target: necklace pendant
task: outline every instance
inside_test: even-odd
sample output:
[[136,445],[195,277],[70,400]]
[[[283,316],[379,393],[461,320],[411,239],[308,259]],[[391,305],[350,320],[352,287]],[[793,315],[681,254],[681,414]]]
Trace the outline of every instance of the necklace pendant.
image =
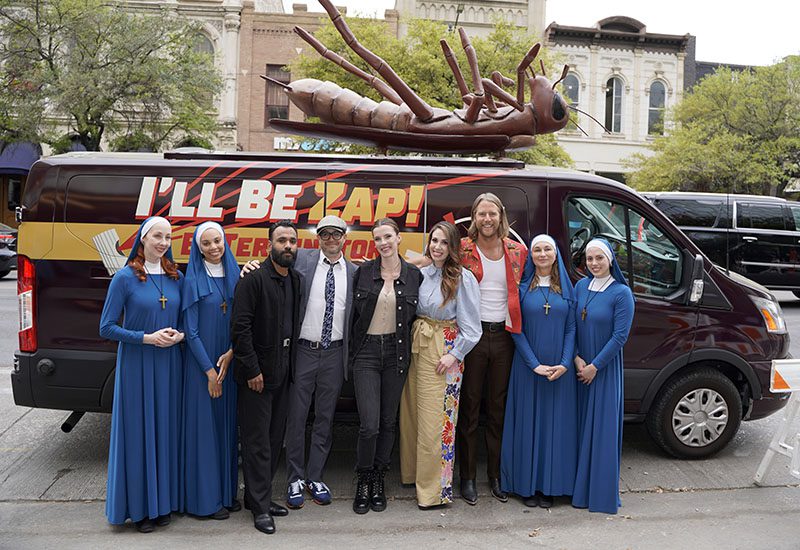
[[549,311],[551,307],[549,303],[547,302],[546,301],[543,307],[545,311],[545,315],[549,315]]
[[226,315],[227,311],[227,305],[226,301],[223,301],[220,306],[224,315]]
[[162,293],[160,299],[159,297],[159,301],[161,304],[161,309],[164,310],[166,306],[166,304],[168,300]]
[[586,320],[587,312],[586,308],[585,306],[582,310],[581,314],[581,318],[584,322]]

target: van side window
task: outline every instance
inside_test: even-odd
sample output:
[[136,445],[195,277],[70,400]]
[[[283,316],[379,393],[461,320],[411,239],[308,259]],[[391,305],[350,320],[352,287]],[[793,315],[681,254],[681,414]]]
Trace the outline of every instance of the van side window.
[[721,201],[698,199],[657,199],[654,203],[667,217],[680,227],[699,227],[712,228],[718,226],[718,218],[722,212],[725,203]]
[[737,228],[744,229],[781,230],[786,230],[783,209],[780,204],[762,204],[738,202],[736,207],[737,211],[736,220],[737,224]]
[[[679,249],[658,226],[631,208],[602,199],[573,197],[568,201],[567,212],[570,241],[569,246],[572,266],[581,274],[585,274],[585,246],[592,238],[603,237],[611,243],[621,268],[636,294],[654,297],[667,297],[680,289],[683,266],[683,258]],[[632,265],[633,276],[629,273]]]
[[800,231],[800,206],[790,206],[792,217],[794,221],[794,225],[795,231]]

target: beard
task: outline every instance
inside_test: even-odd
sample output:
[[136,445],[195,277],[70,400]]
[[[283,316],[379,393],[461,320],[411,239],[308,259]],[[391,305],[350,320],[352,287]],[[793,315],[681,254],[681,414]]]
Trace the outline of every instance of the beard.
[[285,268],[291,267],[295,263],[296,255],[297,254],[296,250],[279,250],[273,247],[270,253],[271,259],[278,265]]

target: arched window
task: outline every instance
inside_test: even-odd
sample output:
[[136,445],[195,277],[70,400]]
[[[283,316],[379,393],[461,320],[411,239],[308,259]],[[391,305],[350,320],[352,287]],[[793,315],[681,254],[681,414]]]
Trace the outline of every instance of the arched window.
[[201,53],[207,54],[213,56],[214,54],[214,46],[210,39],[204,34],[200,33],[197,37],[195,46],[194,48],[196,52]]
[[655,81],[650,85],[648,120],[648,134],[655,135],[663,135],[664,131],[664,118],[666,90],[664,84],[660,81]]
[[612,132],[617,133],[621,132],[622,110],[623,83],[621,79],[617,77],[611,77],[606,84],[605,121],[605,126]]
[[569,73],[562,82],[563,91],[565,96],[570,99],[570,104],[576,107],[579,107],[580,95],[580,84],[576,75],[572,73]]

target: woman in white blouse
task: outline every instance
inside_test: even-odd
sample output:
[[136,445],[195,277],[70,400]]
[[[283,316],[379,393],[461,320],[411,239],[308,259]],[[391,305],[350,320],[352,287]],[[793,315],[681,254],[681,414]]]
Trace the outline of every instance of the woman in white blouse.
[[401,401],[400,422],[400,451],[402,483],[415,484],[419,508],[428,508],[447,504],[453,501],[452,477],[455,452],[455,436],[464,358],[479,340],[482,332],[480,321],[480,293],[477,281],[472,273],[461,267],[459,252],[460,239],[457,228],[449,222],[440,222],[431,229],[426,255],[433,263],[421,269],[424,279],[420,286],[416,320],[413,325],[411,365]]

